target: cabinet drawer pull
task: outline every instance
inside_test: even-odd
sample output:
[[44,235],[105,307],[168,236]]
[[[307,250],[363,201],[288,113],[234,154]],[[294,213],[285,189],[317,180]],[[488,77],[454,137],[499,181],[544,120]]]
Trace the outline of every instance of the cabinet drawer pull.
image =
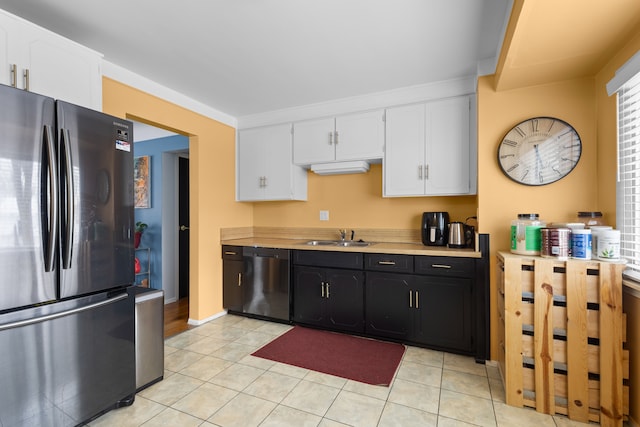
[[431,267],[434,268],[451,269],[452,267],[450,265],[438,264],[432,264]]
[[395,261],[378,261],[378,265],[387,265],[394,266],[396,264]]
[[238,273],[238,286],[240,287],[242,283],[242,273]]
[[17,65],[15,64],[11,64],[10,66],[11,82],[11,86],[15,88],[16,86],[17,88]]
[[237,255],[237,252],[233,251],[225,251],[224,254],[227,255]]
[[29,69],[25,69],[23,74],[24,78],[24,88],[22,88],[26,91],[29,91],[30,89],[30,84],[29,86],[30,81],[29,74]]

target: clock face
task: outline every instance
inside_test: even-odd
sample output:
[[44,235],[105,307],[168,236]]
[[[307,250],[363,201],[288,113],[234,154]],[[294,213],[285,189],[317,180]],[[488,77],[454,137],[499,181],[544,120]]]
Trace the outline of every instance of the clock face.
[[571,172],[575,167],[580,159],[582,147],[580,137],[573,127],[560,119],[548,117],[539,117],[529,119],[518,124],[509,131],[502,140],[498,149],[498,161],[504,173],[513,180],[522,184],[536,186],[549,184],[559,180]]

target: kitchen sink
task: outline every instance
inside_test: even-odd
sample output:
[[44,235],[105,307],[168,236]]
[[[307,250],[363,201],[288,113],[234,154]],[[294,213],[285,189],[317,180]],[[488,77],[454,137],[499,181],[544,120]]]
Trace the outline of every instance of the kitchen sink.
[[306,245],[317,246],[332,246],[353,247],[365,247],[371,245],[372,243],[362,241],[342,240],[310,240],[305,243]]

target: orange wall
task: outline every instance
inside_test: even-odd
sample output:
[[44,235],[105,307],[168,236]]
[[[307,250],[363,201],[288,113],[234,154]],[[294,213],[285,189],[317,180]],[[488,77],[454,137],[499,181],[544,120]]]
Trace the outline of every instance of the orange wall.
[[190,238],[190,292],[189,319],[203,320],[222,311],[222,264],[219,245],[220,229],[225,227],[248,226],[252,224],[252,205],[235,203],[235,129],[133,88],[103,77],[103,112],[120,117],[131,118],[170,129],[189,136],[190,164]]
[[[355,229],[357,235],[358,228],[409,229],[419,229],[422,213],[426,211],[448,211],[452,220],[464,221],[467,217],[476,215],[476,196],[434,197],[382,198],[382,165],[371,165],[370,171],[364,174],[321,176],[308,171],[308,202],[280,202],[256,203],[254,209],[254,226],[306,227],[343,228]],[[329,221],[319,221],[319,210],[329,210]]]
[[[598,180],[597,167],[597,120],[594,78],[587,78],[499,92],[494,91],[493,76],[479,78],[478,89],[478,122],[479,188],[478,205],[480,232],[490,234],[491,260],[493,267],[496,251],[508,251],[510,240],[509,229],[511,220],[515,219],[518,213],[539,213],[541,219],[551,222],[561,222],[572,220],[579,211],[598,210],[597,187]],[[550,116],[560,118],[573,126],[581,137],[583,148],[581,159],[575,169],[566,177],[552,184],[541,186],[526,186],[515,183],[503,174],[497,162],[497,149],[502,138],[515,124],[534,116]],[[497,323],[495,272],[492,267],[491,293],[492,355],[497,355]],[[605,219],[613,218],[614,213],[604,210]]]

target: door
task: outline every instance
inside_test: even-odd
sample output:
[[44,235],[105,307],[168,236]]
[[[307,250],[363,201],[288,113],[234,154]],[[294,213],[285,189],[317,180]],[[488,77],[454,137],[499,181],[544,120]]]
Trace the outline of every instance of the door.
[[0,348],[4,349],[0,364],[0,384],[11,392],[5,392],[0,400],[0,426],[71,426],[76,425],[112,407],[118,402],[131,403],[135,392],[135,345],[134,312],[135,296],[123,291],[119,294],[108,297],[104,293],[36,307],[0,315]]
[[179,196],[179,222],[180,226],[179,239],[179,263],[178,267],[179,287],[179,298],[189,297],[189,246],[190,242],[189,235],[189,177],[189,158],[179,157]]
[[375,273],[367,272],[366,277],[365,307],[366,317],[366,332],[374,335],[403,340],[408,337],[413,313],[412,303],[409,299],[413,297],[412,276],[403,274]]
[[426,163],[428,170],[425,182],[425,194],[430,195],[469,194],[470,190],[470,147],[469,124],[469,97],[465,96],[431,102],[426,105]]
[[58,131],[59,137],[58,143],[60,178],[60,259],[61,265],[60,294],[61,298],[91,293],[134,283],[133,210],[133,126],[131,122],[82,107],[58,101],[57,106]]
[[294,314],[293,318],[298,322],[319,325],[324,324],[324,306],[325,302],[324,293],[324,274],[323,269],[319,268],[302,266],[294,266],[294,290],[293,294],[294,302]]
[[364,303],[363,299],[364,289],[364,273],[359,271],[332,269],[326,269],[325,291],[326,307],[326,323],[332,328],[344,331],[359,332],[364,332]]
[[472,307],[472,280],[464,278],[448,278],[423,276],[419,278],[419,297],[416,297],[417,316],[420,316],[415,325],[415,341],[442,348],[468,352],[473,349],[472,334],[472,320],[474,316],[474,311]]
[[384,196],[401,196],[424,195],[425,188],[424,177],[426,172],[424,168],[425,150],[425,104],[418,104],[388,109],[386,113],[386,145],[384,162]]
[[0,311],[7,309],[49,301],[56,298],[56,272],[55,268],[56,238],[55,220],[57,213],[51,211],[57,198],[56,192],[57,184],[57,165],[55,159],[55,100],[19,90],[0,85],[0,135],[2,147],[0,154],[0,278]]

